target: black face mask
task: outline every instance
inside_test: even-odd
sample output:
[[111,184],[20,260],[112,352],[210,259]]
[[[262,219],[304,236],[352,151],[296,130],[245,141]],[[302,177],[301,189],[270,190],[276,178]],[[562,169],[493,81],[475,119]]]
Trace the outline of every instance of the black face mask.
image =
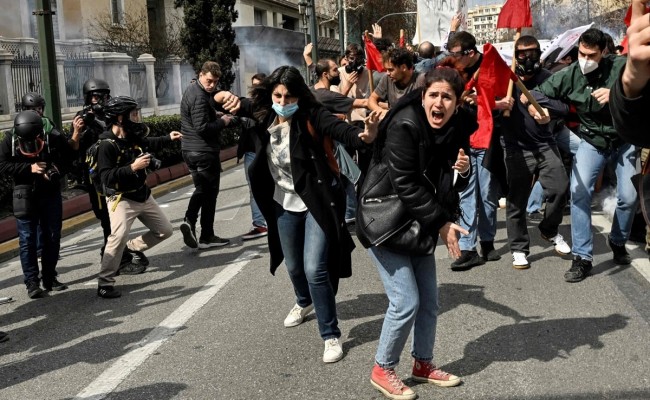
[[130,135],[135,137],[139,140],[146,138],[149,134],[149,129],[147,125],[143,123],[138,123],[134,122],[129,119],[125,119],[127,120],[122,124],[124,130]]
[[329,76],[329,81],[330,85],[337,86],[340,84],[341,80],[340,76],[338,75],[336,76]]
[[541,68],[541,63],[539,58],[531,58],[527,57],[524,59],[517,59],[516,74],[519,76],[530,76],[535,74],[539,72]]

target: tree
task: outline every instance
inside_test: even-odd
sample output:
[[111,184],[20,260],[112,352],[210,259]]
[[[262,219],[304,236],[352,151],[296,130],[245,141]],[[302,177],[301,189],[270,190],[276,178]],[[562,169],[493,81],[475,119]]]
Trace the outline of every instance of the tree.
[[220,87],[228,90],[235,79],[235,75],[232,69],[232,64],[238,59],[240,54],[239,49],[235,43],[235,33],[231,24],[237,20],[238,13],[234,8],[236,0],[175,0],[174,5],[178,7],[183,7],[185,25],[181,33],[181,40],[184,47],[184,56],[194,67],[198,71],[204,62],[211,60],[218,62],[222,70],[222,76],[220,80]]
[[183,52],[180,37],[182,22],[178,17],[171,16],[166,24],[164,34],[150,35],[147,9],[143,7],[121,14],[121,24],[115,24],[110,13],[106,12],[99,13],[90,23],[89,32],[91,39],[98,44],[102,51],[126,53],[134,59],[145,53],[151,54],[158,59],[164,60],[171,55],[179,55]]

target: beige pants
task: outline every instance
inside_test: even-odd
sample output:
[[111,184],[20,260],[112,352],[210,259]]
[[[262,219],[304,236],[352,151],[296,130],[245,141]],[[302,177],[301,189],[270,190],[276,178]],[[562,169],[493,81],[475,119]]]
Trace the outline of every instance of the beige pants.
[[[138,202],[123,198],[118,203],[113,212],[112,209],[116,200],[108,200],[107,204],[109,212],[111,228],[111,233],[107,241],[101,264],[101,268],[97,282],[101,286],[112,286],[115,282],[115,276],[120,266],[121,256],[125,246],[131,250],[144,251],[158,244],[172,235],[173,227],[153,197],[149,197],[144,203]],[[128,236],[132,225],[137,217],[149,230],[144,234],[128,241]]]

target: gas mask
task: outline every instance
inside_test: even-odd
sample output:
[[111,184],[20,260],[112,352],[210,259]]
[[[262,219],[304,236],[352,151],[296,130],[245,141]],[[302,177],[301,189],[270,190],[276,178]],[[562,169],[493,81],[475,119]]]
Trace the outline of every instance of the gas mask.
[[530,76],[535,74],[540,71],[541,67],[540,56],[541,58],[541,52],[538,48],[532,49],[516,50],[515,53],[517,63],[515,72],[519,76]]
[[137,115],[128,115],[128,118],[125,119],[122,124],[123,129],[130,135],[137,137],[139,139],[143,139],[148,136],[150,131],[148,127],[145,123],[139,122],[142,120],[141,111],[140,109],[137,109]]

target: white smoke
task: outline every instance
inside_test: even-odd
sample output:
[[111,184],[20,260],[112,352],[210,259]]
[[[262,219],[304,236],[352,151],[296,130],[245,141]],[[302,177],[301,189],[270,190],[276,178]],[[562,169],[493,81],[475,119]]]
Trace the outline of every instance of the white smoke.
[[616,188],[611,186],[602,188],[601,192],[595,193],[594,198],[595,199],[594,203],[598,205],[601,209],[604,215],[612,222],[617,204]]

